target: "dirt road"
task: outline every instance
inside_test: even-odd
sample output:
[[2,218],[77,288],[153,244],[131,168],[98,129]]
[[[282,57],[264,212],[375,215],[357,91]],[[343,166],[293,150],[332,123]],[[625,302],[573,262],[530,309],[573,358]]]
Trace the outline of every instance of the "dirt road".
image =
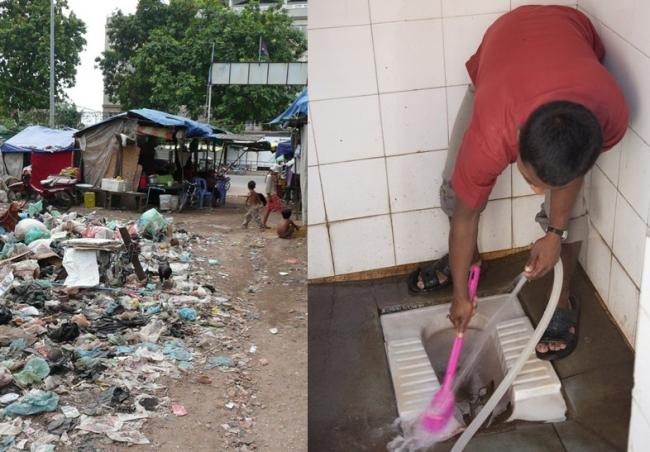
[[[237,371],[198,368],[187,373],[179,380],[161,380],[171,401],[184,406],[188,414],[180,417],[167,413],[162,417],[150,419],[143,430],[152,444],[144,446],[121,447],[115,443],[105,442],[101,450],[218,451],[226,450],[307,451],[307,340],[306,239],[303,235],[291,240],[279,240],[271,230],[242,229],[243,205],[237,200],[225,208],[172,215],[175,228],[200,236],[199,245],[193,247],[194,268],[201,268],[207,272],[210,283],[228,296],[233,305],[239,305],[246,314],[241,317],[226,318],[224,328],[214,337],[207,337],[202,347],[215,354],[227,354],[238,359]],[[101,215],[122,217],[135,215],[102,211]],[[271,226],[279,220],[279,214],[274,214],[268,222]]]

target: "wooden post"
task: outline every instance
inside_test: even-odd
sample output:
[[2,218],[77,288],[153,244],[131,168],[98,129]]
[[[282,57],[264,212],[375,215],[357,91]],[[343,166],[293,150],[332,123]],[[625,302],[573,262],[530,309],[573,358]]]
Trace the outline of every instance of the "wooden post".
[[145,273],[139,261],[138,254],[135,252],[133,252],[134,245],[126,227],[120,227],[119,231],[127,249],[127,252],[131,252],[131,261],[133,265],[135,272],[137,276],[140,281],[144,280],[146,277]]

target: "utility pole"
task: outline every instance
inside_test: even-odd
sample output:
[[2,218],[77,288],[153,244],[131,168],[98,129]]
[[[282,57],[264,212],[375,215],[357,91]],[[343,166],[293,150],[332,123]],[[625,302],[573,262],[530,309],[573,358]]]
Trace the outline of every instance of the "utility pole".
[[55,85],[54,64],[55,66],[54,57],[54,16],[55,18],[54,0],[50,0],[51,5],[50,12],[50,88],[49,92],[50,96],[49,101],[49,127],[54,129],[55,123],[55,111],[54,90]]
[[206,114],[208,125],[211,117],[211,99],[212,83],[211,79],[212,69],[214,58],[214,48],[215,46],[213,42],[212,46],[210,64],[208,78],[208,83],[207,106],[207,114]]

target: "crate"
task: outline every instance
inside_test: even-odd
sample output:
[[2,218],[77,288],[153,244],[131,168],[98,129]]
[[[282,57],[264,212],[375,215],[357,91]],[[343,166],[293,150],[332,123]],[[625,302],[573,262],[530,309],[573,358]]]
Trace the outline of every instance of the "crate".
[[105,190],[115,192],[123,192],[126,190],[125,181],[121,180],[107,178],[103,178],[101,185],[102,190]]

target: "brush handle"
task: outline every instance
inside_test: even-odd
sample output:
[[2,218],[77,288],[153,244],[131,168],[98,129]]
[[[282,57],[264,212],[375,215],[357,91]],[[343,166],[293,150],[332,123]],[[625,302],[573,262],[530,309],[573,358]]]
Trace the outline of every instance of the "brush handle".
[[444,390],[451,390],[453,383],[460,354],[462,348],[464,337],[462,333],[456,335],[453,345],[444,378],[443,387]]

